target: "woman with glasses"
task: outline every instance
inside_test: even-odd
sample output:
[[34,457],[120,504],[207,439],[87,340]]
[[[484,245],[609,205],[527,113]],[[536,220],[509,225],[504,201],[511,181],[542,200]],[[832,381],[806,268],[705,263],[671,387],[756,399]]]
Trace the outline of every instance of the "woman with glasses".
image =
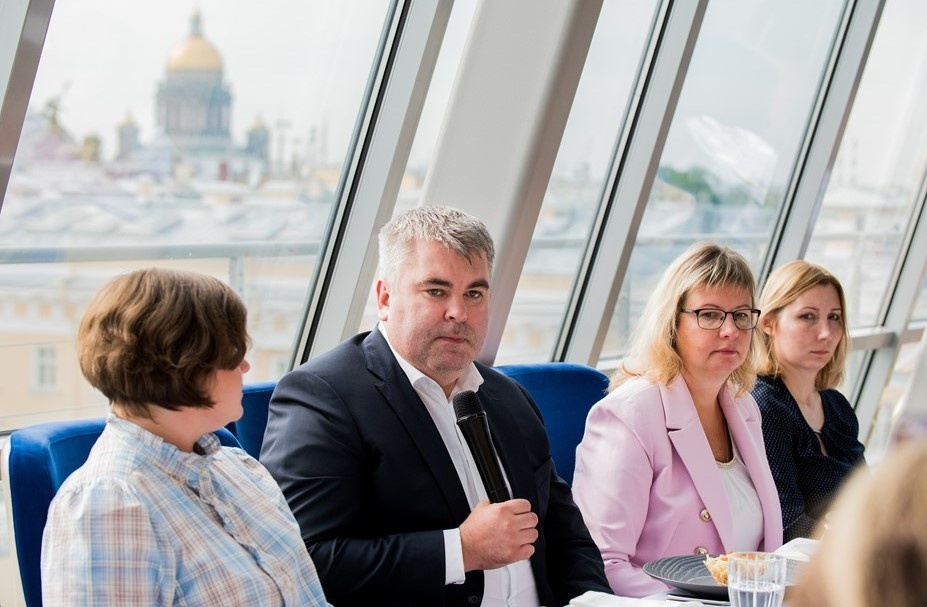
[[834,388],[841,383],[849,344],[844,291],[835,276],[816,265],[798,259],[770,273],[761,297],[759,376],[752,392],[762,412],[762,424],[768,459],[779,494],[783,518],[785,540],[810,536],[817,521],[827,510],[837,490],[852,469],[864,461],[864,447],[858,439],[858,421],[847,399]]
[[754,308],[754,278],[746,260],[732,249],[708,243],[694,244],[664,272],[636,328],[627,354],[612,380],[609,394],[591,409],[577,456],[573,490],[575,499],[602,554],[611,588],[618,595],[642,597],[668,588],[641,570],[648,561],[668,556],[720,554],[738,550],[774,550],[781,545],[782,530],[779,500],[766,458],[759,410],[749,391],[754,379],[755,351],[753,333],[760,311]]

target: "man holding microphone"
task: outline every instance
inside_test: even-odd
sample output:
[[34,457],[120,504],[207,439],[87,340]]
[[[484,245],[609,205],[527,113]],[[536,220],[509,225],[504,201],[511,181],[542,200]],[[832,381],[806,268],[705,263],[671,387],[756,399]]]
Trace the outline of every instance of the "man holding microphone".
[[[541,416],[527,392],[512,380],[475,361],[487,331],[494,244],[482,221],[452,208],[428,206],[410,210],[387,223],[379,234],[380,263],[376,288],[379,322],[374,330],[356,336],[282,377],[273,395],[261,459],[279,483],[295,516],[329,601],[340,607],[359,605],[560,606],[589,590],[610,593],[599,551],[591,539],[567,485],[555,472]],[[457,403],[463,426],[468,415],[484,416],[492,435],[475,455],[458,426]],[[495,465],[510,499],[491,504],[474,455],[484,460],[480,466]]]

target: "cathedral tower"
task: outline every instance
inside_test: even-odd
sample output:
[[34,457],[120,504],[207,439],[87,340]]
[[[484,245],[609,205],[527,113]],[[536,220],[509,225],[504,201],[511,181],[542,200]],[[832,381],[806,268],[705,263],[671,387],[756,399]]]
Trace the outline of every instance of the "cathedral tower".
[[192,153],[223,153],[231,148],[230,126],[231,94],[223,79],[223,63],[217,48],[203,37],[201,15],[197,10],[191,17],[189,36],[173,48],[168,58],[165,79],[159,86],[157,96],[157,122],[161,131],[178,151]]

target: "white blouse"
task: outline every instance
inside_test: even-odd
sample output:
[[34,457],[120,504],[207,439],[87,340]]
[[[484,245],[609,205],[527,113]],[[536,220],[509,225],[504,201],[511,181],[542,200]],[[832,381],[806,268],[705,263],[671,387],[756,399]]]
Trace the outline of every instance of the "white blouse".
[[716,462],[721,476],[730,507],[734,524],[734,530],[733,551],[754,551],[760,547],[764,534],[764,520],[762,508],[758,495],[751,479],[741,459],[735,443],[734,448],[734,457],[729,463]]

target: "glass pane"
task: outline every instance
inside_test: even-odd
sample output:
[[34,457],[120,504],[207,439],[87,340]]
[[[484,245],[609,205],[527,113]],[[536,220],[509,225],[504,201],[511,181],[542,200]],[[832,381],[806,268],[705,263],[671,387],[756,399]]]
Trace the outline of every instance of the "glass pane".
[[879,325],[884,296],[890,289],[891,269],[896,263],[905,232],[909,224],[924,174],[924,159],[927,154],[927,125],[922,118],[922,97],[926,80],[919,73],[897,68],[901,65],[919,66],[927,57],[927,39],[922,35],[927,23],[927,4],[914,0],[893,0],[886,3],[815,227],[806,258],[827,267],[839,277],[845,288],[851,326]]
[[[924,352],[923,337],[920,342],[906,343],[902,344],[891,375],[881,395],[867,443],[867,449],[874,454],[870,461],[881,459],[889,445],[893,428],[899,417],[899,406],[917,369],[918,357]],[[914,323],[921,321],[927,316],[927,288],[923,288],[918,296],[915,306],[915,313],[908,330],[915,330]],[[915,405],[918,410],[923,408]]]
[[[420,118],[393,212],[393,217],[420,204],[425,180],[454,82],[475,11],[477,0],[456,0],[453,5]],[[374,288],[372,284],[358,331],[369,331],[375,326],[378,318]]]
[[631,259],[602,353],[602,358],[620,357],[628,334],[659,277],[668,264],[693,242],[709,240],[730,246],[744,254],[756,270],[762,264],[779,213],[844,9],[844,1],[765,0],[752,2],[724,0],[708,6]]
[[861,380],[861,374],[865,365],[869,362],[871,351],[867,350],[851,350],[848,355],[846,360],[844,378],[842,383],[836,388],[849,399],[856,389],[857,385]]
[[550,359],[558,336],[609,170],[611,157],[622,128],[629,101],[649,38],[657,0],[606,0],[603,5],[535,230],[496,359],[499,364]]
[[7,373],[0,399],[0,431],[54,418],[104,413],[103,399],[84,382],[77,368],[73,342],[77,325],[89,299],[110,276],[140,267],[161,265],[207,272],[229,282],[246,300],[254,344],[248,381],[274,379],[287,367],[321,240],[329,228],[330,209],[390,6],[390,2],[285,0],[258,5],[242,0],[203,0],[196,2],[86,0],[56,3],[0,222],[1,364]]
[[894,368],[888,382],[882,392],[868,437],[861,437],[867,448],[867,460],[872,464],[876,463],[882,458],[889,447],[893,424],[898,417],[899,407],[906,393],[907,387],[918,364],[918,357],[924,351],[920,343],[909,343],[901,346]]

